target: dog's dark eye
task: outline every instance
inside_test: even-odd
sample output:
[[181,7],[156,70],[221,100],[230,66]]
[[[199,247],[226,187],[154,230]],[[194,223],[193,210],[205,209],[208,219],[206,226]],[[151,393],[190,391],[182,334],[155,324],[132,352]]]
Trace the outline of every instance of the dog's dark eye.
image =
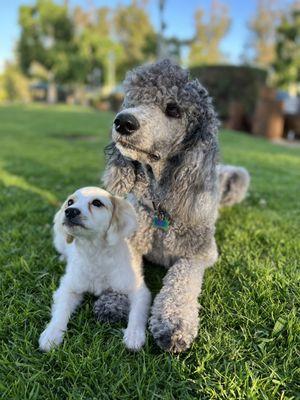
[[180,118],[181,116],[181,111],[179,107],[176,103],[169,103],[166,108],[165,113],[168,116],[174,118]]
[[74,204],[74,200],[73,199],[69,199],[67,205],[70,206]]
[[96,199],[92,201],[92,205],[99,208],[103,206],[103,204],[100,200]]

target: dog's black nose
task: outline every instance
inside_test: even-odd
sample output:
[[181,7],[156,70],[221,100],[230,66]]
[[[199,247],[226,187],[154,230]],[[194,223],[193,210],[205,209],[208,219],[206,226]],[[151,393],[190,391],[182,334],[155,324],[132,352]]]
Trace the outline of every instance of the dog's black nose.
[[65,214],[66,218],[71,219],[72,219],[80,215],[80,210],[78,208],[70,207],[65,210]]
[[140,127],[139,123],[137,119],[131,114],[127,113],[122,113],[118,115],[114,121],[115,130],[122,135],[130,135]]

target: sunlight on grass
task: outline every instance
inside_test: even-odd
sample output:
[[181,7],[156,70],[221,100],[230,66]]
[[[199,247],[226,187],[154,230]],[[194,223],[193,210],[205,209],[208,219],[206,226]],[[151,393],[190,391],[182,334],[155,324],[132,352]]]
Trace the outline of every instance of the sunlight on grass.
[[1,104],[1,108],[10,110],[14,109],[16,111],[41,111],[65,113],[71,113],[75,112],[83,114],[95,113],[95,110],[90,107],[86,106],[87,107],[76,105],[58,104],[36,103],[28,103],[30,104],[18,103],[17,102],[12,104]]
[[42,189],[39,188],[29,183],[24,179],[23,178],[16,175],[11,174],[1,168],[0,171],[0,180],[6,187],[12,186],[20,188],[20,189],[34,193],[38,195],[52,205],[57,206],[60,204],[56,197],[50,192],[46,190]]

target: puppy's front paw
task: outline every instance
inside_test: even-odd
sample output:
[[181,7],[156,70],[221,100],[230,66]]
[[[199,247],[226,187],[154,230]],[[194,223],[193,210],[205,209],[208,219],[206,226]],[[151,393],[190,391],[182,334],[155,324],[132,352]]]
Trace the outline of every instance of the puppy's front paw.
[[63,331],[55,326],[48,325],[44,331],[42,333],[39,339],[39,346],[40,350],[47,352],[51,350],[52,348],[57,346],[62,343],[64,334],[64,331]]
[[123,340],[127,348],[133,351],[137,351],[141,349],[145,342],[145,331],[140,329],[135,329],[135,330],[127,328],[124,332],[124,336]]

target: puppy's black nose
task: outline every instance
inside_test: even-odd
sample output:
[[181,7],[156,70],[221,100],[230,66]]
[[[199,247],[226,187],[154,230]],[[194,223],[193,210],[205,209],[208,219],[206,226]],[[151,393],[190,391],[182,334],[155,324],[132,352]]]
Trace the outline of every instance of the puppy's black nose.
[[122,135],[130,135],[140,127],[139,123],[137,119],[131,114],[127,113],[122,113],[118,115],[114,121],[115,130]]
[[71,219],[72,219],[80,215],[80,210],[78,208],[70,207],[65,210],[65,214],[66,218]]

